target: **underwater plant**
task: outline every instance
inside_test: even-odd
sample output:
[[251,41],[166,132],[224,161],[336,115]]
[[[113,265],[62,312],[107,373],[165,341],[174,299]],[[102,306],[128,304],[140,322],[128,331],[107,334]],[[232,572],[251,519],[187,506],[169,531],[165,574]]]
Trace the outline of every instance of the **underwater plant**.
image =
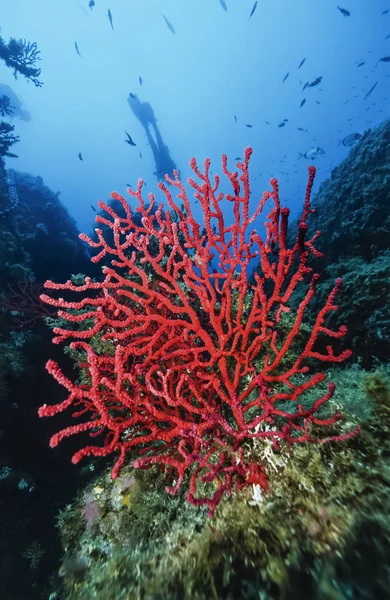
[[[39,416],[53,416],[72,406],[77,422],[51,436],[51,448],[73,434],[88,432],[95,442],[80,449],[71,460],[75,464],[87,456],[103,456],[120,452],[111,474],[114,479],[128,454],[135,468],[163,467],[172,481],[166,492],[174,495],[188,477],[187,501],[195,505],[207,504],[212,515],[223,494],[251,483],[268,488],[265,466],[245,457],[242,444],[251,440],[264,440],[278,452],[281,444],[340,442],[357,434],[359,428],[347,432],[335,431],[333,426],[342,414],[323,409],[334,393],[335,386],[330,382],[327,393],[304,406],[305,394],[327,378],[324,372],[311,370],[313,361],[341,363],[351,355],[349,349],[336,354],[331,344],[324,351],[316,345],[321,336],[340,340],[347,329],[330,330],[325,323],[328,313],[336,310],[335,298],[342,281],[338,279],[310,329],[305,322],[306,311],[316,291],[319,276],[308,264],[309,256],[321,257],[314,244],[320,233],[307,240],[307,219],[312,210],[310,200],[316,168],[311,167],[296,240],[289,249],[287,241],[289,209],[281,207],[277,179],[271,179],[272,191],[265,191],[254,213],[250,216],[249,162],[252,150],[247,147],[243,161],[236,164],[241,173],[228,170],[227,155],[222,155],[222,170],[232,186],[233,194],[218,193],[220,179],[217,174],[211,181],[210,159],[206,159],[203,174],[193,158],[190,164],[199,181],[187,180],[203,212],[204,228],[195,220],[188,195],[177,171],[165,180],[178,191],[179,207],[165,183],[158,184],[171,210],[164,210],[162,202],[155,211],[155,195],[150,193],[147,207],[142,196],[142,178],[135,192],[128,188],[128,194],[139,202],[134,211],[142,216],[141,224],[124,198],[115,192],[111,197],[119,203],[121,214],[100,200],[99,207],[107,216],[97,215],[96,220],[106,228],[96,230],[97,242],[82,233],[79,237],[99,252],[91,261],[111,260],[102,267],[103,280],[68,281],[61,284],[47,280],[45,287],[55,292],[84,294],[79,302],[42,294],[41,299],[56,308],[70,328],[56,327],[54,343],[72,340],[70,348],[82,356],[79,366],[83,374],[81,381],[72,382],[52,359],[46,368],[69,393],[64,402],[39,408]],[[265,240],[254,229],[247,231],[270,201]],[[227,226],[220,204],[224,198],[233,205],[233,222]],[[255,285],[248,281],[249,262],[256,258],[260,260],[261,272],[255,274]],[[300,283],[306,289],[296,311],[290,301]],[[321,436],[320,429],[331,426],[329,435]],[[290,312],[287,329],[284,316]]]

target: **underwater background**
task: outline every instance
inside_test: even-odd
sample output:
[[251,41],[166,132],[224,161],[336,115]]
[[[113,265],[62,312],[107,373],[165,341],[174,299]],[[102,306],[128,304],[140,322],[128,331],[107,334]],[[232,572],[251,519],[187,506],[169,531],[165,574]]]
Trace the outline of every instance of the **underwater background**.
[[390,584],[390,436],[390,108],[390,4],[385,0],[356,0],[337,5],[333,0],[14,0],[0,7],[0,600],[71,599],[348,599],[387,598]]

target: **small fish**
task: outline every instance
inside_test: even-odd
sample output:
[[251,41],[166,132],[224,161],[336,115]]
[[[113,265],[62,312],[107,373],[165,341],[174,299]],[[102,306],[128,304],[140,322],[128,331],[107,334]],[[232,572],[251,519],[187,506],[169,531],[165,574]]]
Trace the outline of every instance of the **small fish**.
[[233,159],[239,161],[240,160],[241,162],[241,157],[236,157]]
[[390,61],[390,56],[386,56],[381,58],[377,61],[376,67],[377,66],[379,62],[389,63]]
[[235,114],[234,117],[236,124],[237,122],[237,118]]
[[303,58],[298,67],[298,69],[300,69],[304,63],[306,59],[307,58]]
[[264,122],[268,125],[270,125],[270,122],[266,121]]
[[139,153],[140,158],[142,158],[142,154],[140,150]]
[[361,62],[356,66],[359,67],[360,67],[364,65],[365,64],[364,60],[363,62]]
[[252,17],[256,10],[258,2],[257,1],[257,0],[256,1],[253,6],[253,7],[249,16],[249,20]]
[[125,140],[125,143],[127,143],[132,146],[136,146],[136,145],[132,139],[131,137],[125,129],[125,134],[127,135],[128,139]]
[[320,103],[317,99],[316,102],[317,104],[321,104]]
[[139,82],[142,87],[142,78],[143,77],[139,76]]
[[83,158],[81,152],[79,152],[78,155],[79,160],[82,161],[83,161]]
[[303,92],[309,85],[309,82],[306,82],[303,88],[302,89]]
[[96,209],[92,204],[90,205],[92,210],[96,213]]
[[108,13],[107,13],[110,24],[112,28],[113,31],[114,29],[113,23],[112,16],[110,9],[108,9]]
[[227,10],[227,6],[224,0],[219,0],[221,6],[226,13],[228,9]]
[[127,187],[131,188],[132,187],[131,184],[127,183],[127,185],[126,183]]
[[325,151],[321,148],[317,146],[312,148],[303,154],[299,152],[299,157],[297,158],[304,158],[309,160],[313,160],[318,157],[325,154]]
[[288,71],[284,78],[282,82],[283,83],[286,81],[289,76],[289,72]]
[[77,53],[81,58],[81,54],[80,54],[77,42],[75,42],[75,48]]
[[252,125],[250,124],[245,124],[246,127],[251,128],[252,128]]
[[167,26],[172,33],[175,34],[175,31],[172,25],[169,21],[165,16],[165,15],[162,14],[162,16],[164,19]]
[[337,6],[337,7],[339,10],[343,15],[343,16],[347,16],[349,17],[351,13],[350,12],[350,11],[341,7]]
[[95,2],[94,0],[90,0],[90,1],[88,5],[92,12],[94,5],[95,7]]
[[321,76],[322,77],[317,77],[314,81],[308,84],[308,87],[314,87],[318,85],[320,83],[321,83],[323,77]]
[[286,122],[284,121],[279,124],[278,125],[279,128],[284,127],[286,124]]
[[377,85],[378,81],[370,88],[370,89],[366,94],[364,98],[365,101],[371,94],[374,90]]
[[298,127],[296,128],[300,131],[304,131],[304,129],[300,127]]
[[389,12],[389,10],[388,9],[384,10],[381,14],[382,15],[388,14]]
[[129,93],[130,97],[134,99],[135,97],[136,99],[136,95],[132,93]]
[[385,39],[386,40],[390,38],[390,34],[388,34]]
[[358,142],[362,137],[363,136],[359,133],[352,133],[344,138],[341,142],[343,146],[348,147],[352,146]]
[[303,107],[304,103],[305,105],[306,99],[304,98],[301,102],[300,106],[299,107],[299,108]]

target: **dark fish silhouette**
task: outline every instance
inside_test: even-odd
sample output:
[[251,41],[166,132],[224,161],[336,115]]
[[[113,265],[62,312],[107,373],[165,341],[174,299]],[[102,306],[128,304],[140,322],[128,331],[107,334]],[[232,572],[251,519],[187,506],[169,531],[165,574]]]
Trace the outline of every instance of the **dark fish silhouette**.
[[242,159],[240,158],[242,157],[235,157],[234,160],[238,160],[237,161]]
[[300,108],[305,104],[306,100],[305,97],[301,102],[300,107],[298,108]]
[[386,56],[381,58],[377,61],[376,67],[379,62],[389,63],[390,61],[390,56]]
[[77,42],[75,42],[75,48],[77,53],[81,58],[81,54],[80,54]]
[[377,85],[378,81],[370,88],[370,89],[365,96],[364,99],[365,100],[369,97],[374,90]]
[[363,62],[361,62],[356,66],[359,67],[360,67],[364,65],[365,64],[364,60]]
[[108,9],[108,13],[107,13],[110,24],[112,28],[113,31],[114,29],[113,23],[112,16],[110,9]]
[[125,140],[125,142],[132,146],[136,146],[136,145],[132,139],[131,137],[125,129],[125,134],[126,134],[128,139]]
[[89,4],[88,5],[90,8],[92,12],[93,7],[95,6],[95,2],[94,0],[90,0]]
[[142,158],[142,154],[140,150],[139,153],[140,158]]
[[309,82],[306,82],[303,88],[302,89],[303,92],[309,85]]
[[224,0],[219,0],[221,6],[226,13],[227,11],[227,6]]
[[172,25],[169,20],[165,17],[166,16],[162,14],[162,16],[164,19],[167,26],[172,33],[175,34],[175,31]]
[[136,95],[132,93],[129,93],[130,97],[134,99],[135,97],[136,99]]
[[282,82],[283,83],[286,81],[289,76],[289,72],[288,71],[284,78]]
[[300,69],[304,63],[306,59],[307,58],[303,58],[298,67],[298,69]]
[[139,76],[139,82],[142,87],[142,78],[143,77]]
[[298,127],[296,128],[300,131],[304,131],[304,129],[300,127]]
[[317,77],[314,81],[308,84],[308,87],[314,87],[318,85],[320,83],[321,83],[323,77],[321,76],[322,77]]
[[249,20],[252,17],[256,10],[258,2],[257,1],[257,0],[256,1],[253,6],[253,7],[249,16]]
[[245,124],[246,127],[251,128],[252,128],[252,125],[250,124]]
[[285,121],[281,122],[278,126],[280,128],[285,126],[286,124],[286,122]]
[[386,40],[390,38],[390,34],[388,34],[385,39]]
[[234,116],[235,122],[237,122],[237,118],[235,114]]
[[79,160],[82,161],[83,161],[83,158],[81,152],[79,152],[78,155]]
[[131,188],[132,187],[130,183],[129,185],[127,182],[126,186],[127,184],[127,187]]
[[92,210],[96,213],[96,209],[92,204],[90,205]]
[[350,11],[341,7],[337,6],[337,7],[339,10],[343,15],[344,16],[348,16],[349,18],[350,14]]
[[381,14],[382,15],[388,14],[389,12],[389,10],[388,9],[384,10]]

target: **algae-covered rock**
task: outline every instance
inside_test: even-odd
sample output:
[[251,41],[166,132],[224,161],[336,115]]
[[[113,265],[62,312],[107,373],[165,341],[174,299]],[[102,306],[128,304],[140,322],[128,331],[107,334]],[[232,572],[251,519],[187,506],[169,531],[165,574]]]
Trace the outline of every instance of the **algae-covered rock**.
[[272,448],[264,449],[264,440],[246,448],[252,459],[261,458],[266,467],[271,489],[265,494],[255,486],[248,486],[223,499],[212,518],[207,517],[206,511],[191,506],[182,495],[170,496],[163,490],[167,475],[158,470],[140,471],[128,466],[114,482],[108,472],[82,493],[74,504],[61,513],[59,524],[65,554],[61,570],[64,596],[69,600],[139,600],[178,600],[289,599],[308,598],[312,599],[385,598],[390,582],[389,570],[390,528],[388,513],[390,506],[390,475],[387,457],[390,450],[390,403],[388,375],[386,369],[369,374],[354,366],[350,369],[331,372],[339,390],[331,402],[343,408],[351,422],[362,421],[363,428],[360,436],[342,444],[284,446],[277,455]]

